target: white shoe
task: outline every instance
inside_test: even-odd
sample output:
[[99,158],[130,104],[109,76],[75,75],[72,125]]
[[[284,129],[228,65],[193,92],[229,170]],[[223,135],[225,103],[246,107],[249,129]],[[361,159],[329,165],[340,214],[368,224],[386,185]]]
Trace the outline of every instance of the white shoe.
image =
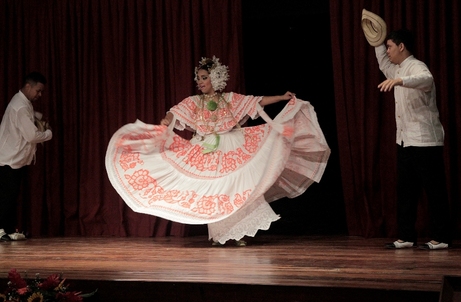
[[11,239],[11,240],[15,241],[26,240],[26,239],[25,235],[21,233],[15,232],[16,233],[9,234],[9,236]]
[[419,247],[421,249],[427,249],[431,250],[442,249],[446,249],[450,246],[446,243],[440,242],[436,244],[435,244],[431,242],[427,242]]
[[5,234],[7,233],[3,230],[5,229],[0,229],[0,241],[11,241],[11,239],[8,234]]
[[243,240],[236,240],[235,243],[236,246],[239,247],[243,247],[247,245],[247,242]]
[[409,242],[405,241],[401,242],[397,240],[392,243],[386,244],[386,248],[393,249],[398,249],[411,248],[417,246],[413,243],[415,242]]

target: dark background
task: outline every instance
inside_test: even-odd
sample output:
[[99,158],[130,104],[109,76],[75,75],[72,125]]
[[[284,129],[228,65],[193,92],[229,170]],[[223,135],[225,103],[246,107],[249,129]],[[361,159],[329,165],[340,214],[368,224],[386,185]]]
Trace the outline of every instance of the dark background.
[[[293,199],[283,199],[270,203],[276,213],[281,214],[281,219],[271,225],[267,233],[286,234],[319,234],[346,233],[344,202],[342,195],[336,131],[331,52],[329,9],[329,1],[276,1],[250,0],[242,1],[245,80],[246,94],[259,95],[273,95],[282,94],[287,90],[294,92],[298,98],[308,101],[314,106],[321,127],[332,152],[324,175],[320,183],[315,183],[302,195]],[[284,104],[275,104],[265,108],[272,116],[281,109]]]

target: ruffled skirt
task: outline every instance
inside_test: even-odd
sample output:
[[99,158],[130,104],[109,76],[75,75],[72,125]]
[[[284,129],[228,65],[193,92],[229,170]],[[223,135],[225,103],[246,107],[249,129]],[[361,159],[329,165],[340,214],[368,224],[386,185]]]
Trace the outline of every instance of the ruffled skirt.
[[[285,197],[293,198],[300,195],[314,182],[320,181],[325,169],[330,151],[320,127],[314,110],[310,103],[299,99],[290,101],[272,122],[294,130],[287,136],[275,130],[270,124],[239,128],[217,136],[212,134],[202,137],[197,136],[188,141],[164,126],[146,124],[138,120],[134,123],[123,126],[114,134],[109,143],[106,155],[106,169],[112,185],[130,208],[136,212],[153,215],[184,224],[208,224],[210,239],[223,243],[230,239],[238,240],[245,236],[254,236],[259,229],[267,230],[272,222],[280,218],[267,203]],[[218,150],[208,153],[203,152],[206,146],[218,144]]]

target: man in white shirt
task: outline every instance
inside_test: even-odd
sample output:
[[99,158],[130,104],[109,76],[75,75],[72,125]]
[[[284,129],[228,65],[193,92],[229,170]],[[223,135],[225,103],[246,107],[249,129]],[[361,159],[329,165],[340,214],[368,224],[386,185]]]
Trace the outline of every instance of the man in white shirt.
[[386,244],[386,248],[408,248],[416,246],[417,236],[415,226],[417,218],[418,201],[424,188],[427,197],[433,232],[433,240],[419,246],[423,249],[443,249],[448,248],[452,240],[451,234],[450,213],[443,158],[444,130],[439,118],[439,114],[436,103],[436,91],[433,77],[426,64],[413,56],[414,39],[412,33],[406,30],[399,30],[390,33],[386,39],[386,45],[382,44],[374,47],[380,70],[385,74],[386,80],[379,84],[378,88],[383,92],[394,90],[395,106],[397,154],[397,209],[398,233],[399,239],[392,243]]
[[3,116],[0,126],[0,241],[25,240],[24,234],[16,232],[17,224],[17,201],[20,192],[21,182],[25,174],[26,167],[32,163],[35,159],[36,145],[49,140],[52,138],[52,133],[47,123],[41,121],[41,114],[34,112],[32,103],[40,99],[46,83],[46,79],[40,72],[32,72],[24,78],[23,87],[13,96],[8,105]]

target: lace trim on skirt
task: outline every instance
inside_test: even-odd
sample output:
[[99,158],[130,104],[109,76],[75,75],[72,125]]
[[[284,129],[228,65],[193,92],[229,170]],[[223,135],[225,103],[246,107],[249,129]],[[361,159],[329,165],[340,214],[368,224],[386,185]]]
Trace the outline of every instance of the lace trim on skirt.
[[208,224],[209,239],[222,244],[229,240],[239,240],[246,236],[254,237],[258,230],[268,230],[272,222],[281,219],[279,215],[275,213],[262,196],[246,207],[241,209],[234,214],[223,220]]

